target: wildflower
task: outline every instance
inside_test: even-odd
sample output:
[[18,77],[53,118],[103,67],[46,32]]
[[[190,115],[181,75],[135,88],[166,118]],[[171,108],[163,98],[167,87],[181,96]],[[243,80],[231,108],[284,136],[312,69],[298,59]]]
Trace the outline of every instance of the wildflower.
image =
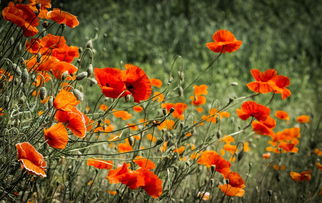
[[38,33],[38,29],[35,27],[39,25],[39,20],[34,12],[30,9],[28,5],[22,4],[14,4],[13,2],[9,2],[8,6],[3,9],[2,11],[2,15],[4,19],[13,23],[22,28],[24,36],[28,37],[36,35]]
[[274,135],[274,133],[272,129],[276,126],[276,123],[274,119],[268,116],[266,120],[262,121],[253,121],[252,123],[252,127],[253,131],[260,135]]
[[80,103],[80,102],[72,92],[67,91],[63,89],[55,96],[54,103],[53,102],[54,107],[58,110],[63,110],[65,111],[70,110]]
[[164,101],[164,96],[165,98],[164,94],[163,94],[160,92],[155,91],[153,95],[153,96],[152,100],[155,101],[159,102],[159,103]]
[[127,120],[132,118],[132,114],[131,114],[126,111],[122,110],[118,110],[118,111],[113,112],[113,115],[117,118],[121,118],[123,120]]
[[255,92],[264,94],[265,93],[273,92],[279,94],[281,94],[282,99],[285,99],[291,95],[291,91],[286,88],[289,86],[290,82],[288,77],[280,75],[277,75],[277,71],[273,69],[269,69],[264,72],[261,72],[257,69],[252,69],[251,72],[252,75],[256,81],[248,83],[247,86],[249,89]]
[[99,109],[103,111],[107,111],[109,108],[107,105],[103,104],[102,103],[99,107]]
[[[75,66],[71,64],[64,61],[60,61],[50,65],[50,70],[54,76],[58,79],[66,79],[62,77],[65,72],[67,72],[67,76],[69,76],[75,74],[78,70],[79,69]],[[75,79],[71,78],[69,78],[73,80]],[[76,75],[75,78],[76,80]]]
[[210,199],[210,193],[208,192],[198,192],[197,196],[203,200],[207,201],[208,200]]
[[322,156],[322,150],[321,150],[317,148],[313,150],[314,153],[319,156]]
[[226,194],[228,196],[230,196],[243,197],[245,192],[243,188],[235,187],[234,187],[229,184],[223,184],[218,186],[220,190]]
[[89,158],[87,161],[87,165],[90,166],[92,166],[99,169],[104,169],[108,170],[113,168],[113,161],[105,160],[96,159],[92,158]]
[[156,141],[157,143],[157,138],[151,134],[150,133],[146,135],[147,139],[150,141],[155,143]]
[[312,174],[311,176],[312,171],[310,170],[306,170],[308,171],[304,171],[300,173],[292,171],[290,172],[290,176],[292,180],[299,182],[300,181],[310,181],[312,177]]
[[49,146],[50,146],[57,149],[65,149],[68,142],[68,133],[63,123],[59,123],[55,124],[48,129],[44,129],[44,135],[47,142]]
[[52,20],[59,24],[64,24],[71,28],[73,28],[79,25],[79,21],[78,21],[77,17],[67,12],[61,10],[57,8],[52,9],[54,10],[48,12],[47,15],[47,19]]
[[182,146],[181,147],[174,149],[174,152],[178,153],[179,155],[183,154],[184,150],[185,152],[185,148],[186,147]]
[[289,120],[290,119],[288,113],[284,111],[276,111],[275,113],[275,117],[281,120]]
[[144,180],[144,184],[142,187],[146,192],[148,194],[152,197],[155,198],[157,198],[161,196],[163,188],[162,187],[162,180],[156,175],[151,171],[145,168],[141,168],[137,170],[140,174],[140,175]]
[[187,108],[188,107],[187,104],[183,103],[163,103],[161,106],[161,107],[166,109],[169,113],[171,109],[175,109],[174,110],[172,114],[173,117],[182,120],[184,119],[184,114],[183,114],[184,112]]
[[141,112],[143,109],[143,107],[139,106],[134,106],[133,109],[135,112]]
[[87,122],[89,121],[82,112],[81,112],[75,107],[74,107],[67,111],[59,110],[58,109],[55,115],[55,119],[59,122],[67,123],[67,128],[69,128],[74,134],[75,135],[80,138],[84,138],[86,135],[87,130],[88,130],[86,126],[88,124]]
[[204,96],[190,96],[191,101],[192,99],[191,103],[196,106],[202,105],[206,103],[206,97]]
[[276,171],[283,170],[287,169],[286,168],[286,166],[284,165],[280,165],[274,164],[273,167]]
[[25,168],[29,173],[40,176],[45,177],[46,177],[45,169],[47,165],[42,154],[41,154],[28,142],[22,142],[24,143],[20,143],[16,144],[18,159],[21,163],[23,168]]
[[125,139],[127,140],[123,143],[118,144],[118,152],[124,153],[122,152],[128,152],[133,150],[132,146],[130,144],[128,139]]
[[218,53],[218,52],[222,53],[226,53],[226,52],[230,53],[238,50],[242,44],[242,41],[236,39],[234,35],[230,32],[227,30],[218,30],[213,34],[212,38],[214,41],[215,42],[210,42],[205,45],[212,51]]
[[238,116],[243,120],[247,120],[249,117],[253,117],[257,119],[258,121],[262,121],[266,120],[270,113],[270,109],[263,105],[255,103],[257,102],[251,101],[247,101],[242,104],[241,109],[237,109],[236,111]]
[[269,153],[266,153],[262,154],[262,157],[265,159],[269,159],[271,157],[271,153],[267,152]]
[[156,127],[160,130],[164,129],[168,130],[172,130],[174,126],[175,122],[172,120],[168,119],[164,121],[159,125]]
[[152,86],[154,86],[158,88],[161,88],[163,83],[162,82],[160,79],[155,78],[151,78],[150,81]]
[[297,117],[296,120],[298,123],[306,123],[310,122],[310,117],[307,115],[301,115]]
[[226,174],[230,172],[230,168],[231,164],[214,151],[208,150],[210,151],[206,151],[202,152],[202,153],[198,159],[197,163],[209,167],[214,166],[216,167],[215,170],[223,174]]
[[204,84],[200,85],[194,85],[194,95],[197,96],[203,95],[207,95],[208,93],[207,88],[208,90],[208,86]]
[[136,156],[134,160],[132,161],[142,168],[144,168],[150,170],[156,168],[156,165],[150,160],[141,156]]

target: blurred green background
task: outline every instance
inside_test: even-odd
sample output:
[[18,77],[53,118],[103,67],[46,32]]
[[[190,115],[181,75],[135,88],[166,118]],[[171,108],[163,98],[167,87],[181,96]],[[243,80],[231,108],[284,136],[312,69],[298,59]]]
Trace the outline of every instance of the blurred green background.
[[[64,9],[78,16],[81,25],[73,30],[67,29],[66,35],[70,43],[79,46],[84,46],[89,39],[93,39],[93,44],[96,51],[93,67],[121,67],[123,63],[132,63],[141,67],[152,77],[157,77],[166,81],[175,57],[181,56],[175,63],[175,70],[181,69],[185,72],[187,85],[195,76],[201,74],[200,79],[196,84],[207,83],[210,87],[210,95],[219,99],[251,92],[244,85],[253,80],[249,72],[251,68],[257,68],[263,71],[269,68],[277,69],[278,73],[290,77],[291,81],[290,88],[293,94],[287,101],[281,101],[279,97],[275,102],[277,107],[282,107],[286,110],[301,113],[313,113],[321,109],[322,66],[322,24],[319,16],[322,12],[322,4],[317,1],[311,0],[296,1],[292,0],[272,0],[268,1],[240,0],[206,0],[202,1],[182,0],[170,0],[140,1],[126,0],[114,1],[110,0],[98,1],[90,1],[80,0],[76,1],[58,1],[58,5]],[[224,54],[208,73],[201,72],[216,55],[205,47],[205,43],[212,41],[211,36],[217,29],[229,29],[238,39],[244,41],[241,49],[231,54]],[[235,80],[240,85],[232,88],[228,85]],[[174,77],[177,77],[176,71],[173,70]]]

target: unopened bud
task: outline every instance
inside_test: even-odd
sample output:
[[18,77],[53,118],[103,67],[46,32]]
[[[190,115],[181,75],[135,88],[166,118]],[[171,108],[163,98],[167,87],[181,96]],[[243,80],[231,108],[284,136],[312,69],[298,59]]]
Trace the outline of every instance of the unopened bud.
[[178,73],[180,81],[182,81],[183,83],[184,79],[184,72],[183,71],[179,71]]
[[53,99],[54,101],[53,96],[50,96],[49,100],[48,101],[48,107],[49,109],[53,107]]
[[162,109],[162,112],[164,116],[168,114],[167,113],[166,109]]
[[93,48],[93,44],[92,40],[88,40],[90,41],[87,41],[86,46],[86,48],[88,48],[92,49]]
[[184,91],[182,87],[180,86],[178,89],[178,93],[180,97],[184,96]]
[[233,86],[238,86],[238,83],[236,82],[231,82],[230,85]]
[[155,145],[157,146],[163,143],[163,141],[164,140],[161,139],[157,140],[157,141]]
[[73,89],[73,92],[77,99],[81,101],[85,100],[84,99],[84,94],[77,89]]
[[93,65],[91,64],[90,63],[87,69],[87,73],[89,77],[90,76],[93,74]]
[[133,137],[129,137],[128,139],[130,146],[133,146],[134,145],[134,141],[135,141]]
[[97,83],[97,81],[93,78],[88,78],[89,84],[91,86],[98,84]]
[[25,84],[25,82],[26,84],[29,79],[29,74],[26,68],[23,68],[22,74],[22,78],[21,78],[23,83]]
[[130,102],[133,101],[133,96],[129,94],[125,96],[125,100],[126,102]]
[[61,78],[63,80],[65,80],[69,74],[69,73],[70,72],[66,71],[62,73]]
[[40,99],[43,100],[45,99],[47,95],[47,91],[45,87],[41,87],[40,90]]
[[80,81],[81,80],[88,76],[88,73],[86,72],[82,72],[80,73],[76,76],[76,80]]
[[174,112],[175,110],[175,108],[171,107],[169,111],[170,114]]

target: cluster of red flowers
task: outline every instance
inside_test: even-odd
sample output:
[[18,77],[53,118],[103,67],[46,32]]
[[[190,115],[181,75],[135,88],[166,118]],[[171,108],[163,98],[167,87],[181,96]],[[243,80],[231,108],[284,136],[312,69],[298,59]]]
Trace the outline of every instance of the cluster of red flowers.
[[115,98],[123,97],[127,95],[132,95],[135,102],[139,103],[140,101],[145,100],[149,98],[152,92],[151,83],[147,76],[143,70],[137,66],[130,64],[125,65],[126,70],[122,70],[115,68],[95,68],[94,71],[96,79],[98,83],[101,88],[103,93],[106,97]]
[[[51,11],[48,10],[51,9],[51,5],[50,0],[29,0],[29,4],[15,4],[14,2],[10,2],[7,7],[2,10],[2,15],[4,19],[13,23],[22,28],[24,36],[29,37],[36,35],[38,32],[37,25],[38,27],[40,19],[51,20],[59,24],[64,24],[72,28],[76,27],[80,23],[75,16],[67,12],[62,11],[59,9],[55,8]],[[40,4],[40,7],[36,6]]]
[[245,183],[241,176],[238,173],[230,171],[231,164],[214,151],[203,151],[197,161],[198,164],[204,165],[208,167],[214,167],[217,172],[221,173],[226,180],[228,180],[228,184],[223,184],[218,186],[220,190],[229,196],[236,196],[241,197],[243,196],[245,192],[243,188],[245,188]]

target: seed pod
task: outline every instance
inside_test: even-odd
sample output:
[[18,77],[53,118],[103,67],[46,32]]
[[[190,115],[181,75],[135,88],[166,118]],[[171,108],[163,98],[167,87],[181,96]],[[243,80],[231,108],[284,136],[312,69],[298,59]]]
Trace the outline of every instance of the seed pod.
[[92,49],[93,48],[93,44],[92,40],[88,40],[90,41],[87,41],[86,46],[86,48],[88,48]]
[[53,99],[54,101],[53,96],[50,96],[49,100],[48,101],[48,107],[49,109],[53,107]]
[[93,78],[88,78],[89,84],[91,86],[98,84],[97,83],[97,81]]
[[12,67],[15,72],[18,76],[21,76],[22,74],[22,72],[20,68],[17,64],[13,64]]
[[47,95],[47,91],[45,87],[41,87],[40,90],[40,99],[43,100],[45,99]]
[[80,81],[81,80],[88,76],[88,72],[83,72],[79,73],[76,77],[76,80]]
[[231,82],[230,85],[233,86],[238,86],[238,83],[236,82]]
[[87,73],[89,77],[90,76],[93,74],[93,65],[91,64],[90,63],[87,69]]
[[24,82],[24,84],[28,82],[29,78],[29,74],[26,68],[23,68],[22,75],[22,79],[21,77],[23,84]]
[[180,97],[183,97],[184,95],[184,91],[182,87],[180,86],[178,89],[178,93]]
[[77,99],[81,101],[83,101],[84,97],[84,94],[77,89],[73,89],[73,92]]

